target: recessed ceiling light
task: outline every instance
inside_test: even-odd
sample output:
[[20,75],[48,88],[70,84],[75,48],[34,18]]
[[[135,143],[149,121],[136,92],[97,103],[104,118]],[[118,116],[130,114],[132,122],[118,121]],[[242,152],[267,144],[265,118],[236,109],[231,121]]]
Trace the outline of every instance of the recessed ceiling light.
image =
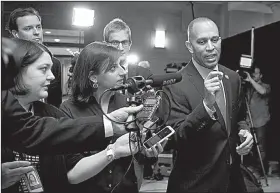
[[60,42],[60,39],[54,39],[55,42]]
[[70,51],[70,49],[68,48],[65,50]]
[[51,31],[45,31],[46,34],[51,34]]

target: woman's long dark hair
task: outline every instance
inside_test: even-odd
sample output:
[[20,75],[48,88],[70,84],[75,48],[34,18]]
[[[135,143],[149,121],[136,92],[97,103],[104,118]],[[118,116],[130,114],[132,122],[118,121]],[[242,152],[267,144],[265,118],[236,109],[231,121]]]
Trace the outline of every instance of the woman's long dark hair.
[[92,83],[89,78],[90,72],[92,72],[97,75],[101,73],[106,72],[111,69],[112,66],[116,63],[118,59],[121,55],[121,52],[116,48],[105,43],[99,42],[94,42],[87,45],[81,52],[77,60],[76,64],[74,68],[72,79],[72,93],[71,97],[75,102],[82,103],[87,103],[93,94],[97,90],[92,87]]

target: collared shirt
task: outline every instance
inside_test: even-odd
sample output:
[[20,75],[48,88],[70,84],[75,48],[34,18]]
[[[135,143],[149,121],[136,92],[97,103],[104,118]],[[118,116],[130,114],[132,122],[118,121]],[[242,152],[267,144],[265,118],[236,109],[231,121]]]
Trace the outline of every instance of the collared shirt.
[[[192,61],[194,65],[204,80],[205,80],[207,76],[208,76],[210,72],[214,70],[217,71],[218,71],[218,65],[215,66],[213,70],[206,68],[200,65],[192,58]],[[203,102],[205,108],[210,117],[214,120],[216,120],[216,117],[215,119],[214,114],[216,110],[214,111],[213,111],[207,107],[205,103]],[[221,84],[223,91],[225,102],[225,106],[226,104],[226,99],[224,87],[222,80],[220,80],[221,82]],[[232,156],[230,153],[230,164],[232,164]],[[225,125],[227,125],[226,122],[226,120],[223,121],[225,121]]]
[[[213,70],[211,69],[206,68],[200,65],[192,58],[192,61],[197,70],[204,80],[205,80],[207,76],[208,76],[211,71],[214,71],[212,70],[218,71],[218,65],[215,66]],[[203,102],[205,108],[210,117],[214,120],[216,120],[214,116],[215,110],[214,111],[207,107],[205,103]],[[221,79],[221,84],[223,91],[225,102],[226,105],[226,99],[224,87],[222,80]],[[226,124],[226,120],[224,120],[225,122]]]
[[103,116],[104,129],[106,139],[108,137],[112,137],[114,135],[113,130],[112,122],[104,115]]
[[[114,191],[115,193],[125,192],[136,193],[138,189],[137,180],[134,169],[133,164],[127,172],[127,169],[130,164],[132,158],[133,157],[129,156],[115,160],[109,164],[96,175],[86,180],[81,183],[74,185],[76,186],[71,185],[73,188],[73,192],[77,192],[77,190],[88,193],[91,192],[106,193],[110,193],[115,186],[120,182],[120,183]],[[67,115],[72,118],[84,117],[93,116],[100,114],[102,114],[100,105],[99,105],[94,97],[92,97],[92,100],[85,105],[80,105],[74,101],[70,99],[63,102],[60,108]],[[65,155],[65,166],[68,172],[82,159],[86,157],[91,156],[105,149],[110,143],[114,142],[117,138],[116,136],[112,136],[112,139],[109,138],[106,140],[92,151],[83,152],[75,154],[69,154]],[[122,107],[126,106],[126,97],[120,93],[116,92],[110,99],[109,106],[103,110],[109,113],[113,111]],[[111,121],[107,120],[106,123],[104,120],[104,126],[106,127],[107,122],[111,125]]]
[[266,91],[266,95],[262,95],[259,93],[252,87],[247,90],[247,96],[249,101],[250,109],[251,114],[253,123],[254,123],[254,127],[261,127],[265,125],[270,119],[269,106],[268,102],[269,103],[270,85],[260,82],[259,84],[264,87],[265,87]]
[[[104,127],[105,135],[106,139],[108,137],[112,137],[114,135],[113,130],[112,122],[104,115],[103,114],[103,119]],[[109,112],[107,112],[108,110],[108,106],[109,105],[105,106],[104,112],[107,113]]]

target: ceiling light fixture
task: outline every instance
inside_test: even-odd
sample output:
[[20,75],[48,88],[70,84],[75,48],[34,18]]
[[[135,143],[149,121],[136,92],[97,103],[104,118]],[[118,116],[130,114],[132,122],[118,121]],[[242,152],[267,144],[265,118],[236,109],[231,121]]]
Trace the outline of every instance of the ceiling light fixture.
[[82,27],[89,27],[94,25],[94,10],[83,8],[73,8],[73,14],[72,21],[72,25]]

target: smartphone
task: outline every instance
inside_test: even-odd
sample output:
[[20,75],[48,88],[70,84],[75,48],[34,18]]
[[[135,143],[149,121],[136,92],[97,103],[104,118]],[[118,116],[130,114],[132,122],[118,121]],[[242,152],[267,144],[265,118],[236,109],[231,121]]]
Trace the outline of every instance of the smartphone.
[[143,145],[146,149],[148,149],[154,146],[159,142],[160,143],[175,133],[174,129],[170,126],[167,126],[161,130],[160,131],[155,134],[157,135],[155,135],[144,142]]

